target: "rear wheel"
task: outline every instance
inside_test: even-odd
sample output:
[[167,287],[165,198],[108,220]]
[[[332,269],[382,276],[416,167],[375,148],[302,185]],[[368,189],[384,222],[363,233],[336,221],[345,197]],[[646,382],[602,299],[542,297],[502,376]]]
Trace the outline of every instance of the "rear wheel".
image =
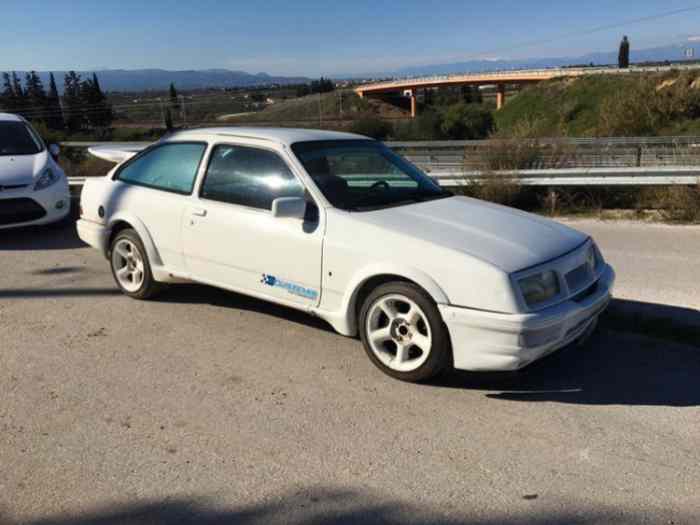
[[115,281],[123,293],[133,298],[140,299],[149,299],[162,290],[162,285],[154,280],[144,246],[136,231],[132,229],[124,229],[117,234],[111,243],[110,256],[111,268]]
[[404,381],[418,382],[427,380],[439,374],[451,364],[449,339],[446,328],[435,303],[421,288],[411,283],[393,282],[378,287],[364,301],[360,314],[360,335],[367,354],[376,366],[389,375]]

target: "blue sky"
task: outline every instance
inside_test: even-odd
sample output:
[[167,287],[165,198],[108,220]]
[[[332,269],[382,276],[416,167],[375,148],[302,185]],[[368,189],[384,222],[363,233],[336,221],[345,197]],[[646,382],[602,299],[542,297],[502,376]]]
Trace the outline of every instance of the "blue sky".
[[[700,35],[700,2],[676,0],[558,0],[496,0],[486,1],[428,0],[315,0],[215,1],[209,0],[31,1],[3,0],[0,12],[0,70],[36,70],[144,68],[185,69],[223,68],[288,75],[330,75],[384,71],[406,66],[453,62],[475,58],[513,58],[578,55],[588,52],[615,49],[623,32],[630,35],[633,45],[639,48],[674,43],[689,35]],[[695,6],[694,11],[637,23],[624,23],[630,20]],[[588,33],[593,28],[617,24],[621,26]]]

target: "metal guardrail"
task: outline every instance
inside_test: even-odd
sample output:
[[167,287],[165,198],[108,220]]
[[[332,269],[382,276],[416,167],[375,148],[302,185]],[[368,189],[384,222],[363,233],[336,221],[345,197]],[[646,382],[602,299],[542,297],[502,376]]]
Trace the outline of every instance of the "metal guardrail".
[[[525,170],[515,170],[492,172],[471,171],[463,172],[434,172],[429,174],[444,187],[458,187],[486,181],[496,180],[526,186],[632,186],[655,185],[691,185],[700,184],[700,167],[619,168],[561,169]],[[83,185],[88,177],[69,177],[69,185],[78,187]]]
[[430,173],[443,187],[457,187],[492,180],[512,183],[524,186],[637,186],[660,185],[691,185],[700,184],[700,167],[662,167],[658,168],[606,168],[572,169],[513,170],[486,173],[478,171],[459,172]]
[[[700,184],[700,137],[654,137],[648,138],[558,139],[546,139],[534,141],[539,145],[567,145],[575,147],[576,151],[568,156],[552,158],[542,155],[537,166],[519,170],[484,171],[479,169],[479,161],[473,157],[479,149],[497,145],[500,141],[466,141],[388,142],[387,144],[420,167],[444,186],[459,186],[496,178],[526,186],[584,186],[689,185]],[[62,146],[84,148],[99,145],[144,146],[149,142],[114,143],[110,142],[65,142]],[[70,177],[70,186],[83,186],[86,177]]]

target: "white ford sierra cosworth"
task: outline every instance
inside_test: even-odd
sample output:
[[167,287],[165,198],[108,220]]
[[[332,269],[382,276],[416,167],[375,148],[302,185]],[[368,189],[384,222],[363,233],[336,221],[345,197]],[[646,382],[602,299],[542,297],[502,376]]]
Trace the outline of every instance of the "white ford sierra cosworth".
[[589,335],[609,302],[615,275],[590,237],[554,221],[498,205],[449,194],[425,174],[379,142],[361,136],[343,133],[286,129],[218,128],[180,131],[142,150],[93,148],[91,153],[119,164],[104,178],[88,180],[82,192],[79,237],[108,257],[116,283],[126,295],[139,299],[151,298],[167,283],[195,281],[231,290],[309,312],[326,320],[342,335],[360,337],[371,360],[388,375],[407,381],[425,381],[449,367],[475,371],[515,370]]

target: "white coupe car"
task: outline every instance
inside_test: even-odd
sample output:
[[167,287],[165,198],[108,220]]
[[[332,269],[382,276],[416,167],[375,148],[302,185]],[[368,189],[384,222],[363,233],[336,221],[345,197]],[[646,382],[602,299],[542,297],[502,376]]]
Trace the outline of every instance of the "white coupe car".
[[381,143],[356,135],[308,130],[223,128],[181,131],[141,151],[95,149],[93,154],[119,163],[106,177],[88,181],[83,190],[78,231],[81,238],[107,256],[116,282],[124,293],[139,300],[151,297],[166,283],[197,281],[303,310],[327,320],[340,334],[360,337],[371,360],[387,374],[408,381],[423,381],[450,367],[477,371],[518,369],[589,334],[609,302],[615,274],[589,236],[550,220],[486,202],[453,195]]
[[70,196],[68,182],[64,173],[55,160],[58,155],[58,147],[54,145],[47,147],[36,132],[25,119],[15,114],[0,113],[0,229],[45,224],[60,221],[70,213]]

